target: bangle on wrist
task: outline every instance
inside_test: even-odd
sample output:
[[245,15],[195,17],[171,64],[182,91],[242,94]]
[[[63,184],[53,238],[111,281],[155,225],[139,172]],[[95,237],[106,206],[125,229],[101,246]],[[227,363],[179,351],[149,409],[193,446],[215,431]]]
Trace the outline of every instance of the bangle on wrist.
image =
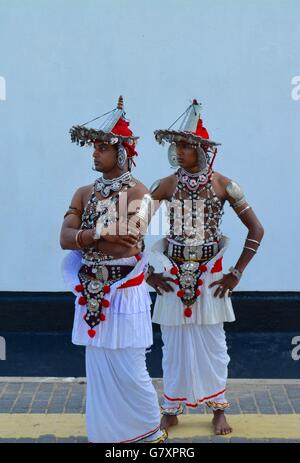
[[96,226],[94,229],[93,238],[96,242],[97,241],[101,239],[101,229],[99,234],[99,227],[98,230]]
[[[254,239],[250,238],[246,238],[245,242],[244,249],[247,249],[253,251],[255,253],[256,253],[260,245],[260,242]],[[258,247],[254,248],[251,246],[253,246],[252,242],[253,243]]]
[[259,246],[260,244],[260,242],[254,239],[250,238],[246,238],[245,242],[246,241],[249,241],[255,243]]
[[77,248],[82,249],[84,247],[82,239],[82,234],[84,230],[82,229],[80,229],[76,234],[75,239],[75,243],[76,241]]
[[243,273],[241,272],[237,269],[232,266],[232,267],[229,268],[229,272],[232,273],[239,281],[241,278]]
[[253,248],[246,246],[244,246],[244,249],[247,249],[253,251],[255,254],[257,251],[257,250]]
[[155,272],[155,268],[151,265],[149,263],[148,268],[145,274],[145,281],[147,281],[151,275]]

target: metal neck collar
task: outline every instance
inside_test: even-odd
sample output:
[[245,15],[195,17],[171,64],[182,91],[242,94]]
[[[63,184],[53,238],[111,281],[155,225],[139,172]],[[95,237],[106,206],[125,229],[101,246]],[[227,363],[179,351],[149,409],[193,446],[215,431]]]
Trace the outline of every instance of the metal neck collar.
[[196,173],[191,173],[182,168],[179,168],[177,172],[178,176],[178,181],[183,187],[190,191],[196,191],[201,187],[208,183],[210,179],[210,173],[207,167]]
[[95,182],[95,187],[96,191],[101,193],[101,195],[105,198],[109,197],[113,192],[117,192],[121,190],[123,186],[127,185],[129,186],[133,186],[132,183],[133,183],[133,179],[132,175],[130,171],[126,172],[120,176],[112,179],[106,179],[102,177],[98,178]]

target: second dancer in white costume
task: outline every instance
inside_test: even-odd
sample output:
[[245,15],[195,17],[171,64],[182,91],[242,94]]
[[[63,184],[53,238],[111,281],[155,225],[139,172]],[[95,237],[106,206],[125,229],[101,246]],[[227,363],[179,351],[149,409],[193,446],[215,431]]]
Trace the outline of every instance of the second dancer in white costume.
[[[165,271],[159,275],[153,268],[147,281],[158,292],[152,322],[160,324],[163,343],[163,363],[164,401],[161,408],[163,416],[160,427],[167,429],[178,422],[177,416],[183,412],[183,405],[194,408],[204,404],[212,408],[214,413],[213,424],[215,434],[228,434],[232,430],[225,417],[224,411],[229,405],[225,395],[229,359],[223,322],[233,322],[235,318],[230,297],[233,289],[237,285],[246,266],[252,258],[258,247],[263,235],[263,228],[250,207],[247,203],[241,187],[235,182],[213,170],[213,164],[217,150],[217,143],[210,140],[207,131],[203,126],[200,114],[201,105],[194,99],[183,115],[183,120],[178,130],[169,129],[155,131],[155,138],[160,143],[166,141],[170,143],[169,154],[169,161],[177,170],[174,174],[155,182],[151,189],[153,199],[156,203],[166,202],[168,210],[169,230],[167,237],[154,245],[153,250]],[[244,248],[235,266],[230,268],[227,274],[223,273],[222,265],[223,255],[228,246],[229,239],[220,232],[220,225],[224,205],[227,200],[249,231]]]

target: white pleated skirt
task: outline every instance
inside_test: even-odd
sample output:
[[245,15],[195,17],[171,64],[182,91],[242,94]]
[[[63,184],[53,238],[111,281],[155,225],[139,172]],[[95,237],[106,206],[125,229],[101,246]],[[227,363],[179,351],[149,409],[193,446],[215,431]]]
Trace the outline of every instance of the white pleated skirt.
[[223,323],[212,325],[201,325],[161,326],[163,344],[163,359],[162,364],[163,370],[164,396],[163,411],[168,409],[179,408],[181,403],[192,408],[205,403],[217,408],[225,408],[229,405],[225,398],[226,383],[230,358],[227,352],[226,336],[223,327]]
[[160,427],[160,410],[157,395],[146,367],[145,354],[145,348],[106,349],[102,347],[86,346],[86,355],[87,394],[86,405],[86,423],[89,442],[98,443],[134,442],[143,439],[153,440],[161,435]]

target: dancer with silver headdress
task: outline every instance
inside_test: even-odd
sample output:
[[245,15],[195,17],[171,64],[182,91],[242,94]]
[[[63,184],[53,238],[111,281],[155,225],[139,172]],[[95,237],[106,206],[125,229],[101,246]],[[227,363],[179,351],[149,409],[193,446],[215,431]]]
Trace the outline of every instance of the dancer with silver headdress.
[[[63,271],[65,280],[76,296],[72,340],[73,344],[86,346],[86,365],[87,387],[86,421],[89,442],[165,442],[166,432],[160,430],[160,413],[157,395],[147,370],[145,360],[145,351],[153,342],[150,309],[150,299],[145,282],[145,272],[148,266],[141,230],[136,228],[144,205],[143,196],[149,192],[144,185],[133,177],[131,171],[137,138],[133,134],[125,117],[122,96],[116,108],[110,112],[99,129],[88,128],[87,124],[71,127],[71,140],[82,145],[94,145],[94,170],[104,174],[92,184],[79,188],[74,195],[63,222],[60,241],[62,248],[72,250],[64,260]],[[131,219],[135,226],[127,226]]]
[[[172,167],[178,168],[174,174],[155,182],[151,189],[152,198],[158,202],[167,201],[170,227],[168,236],[154,245],[153,251],[163,266],[164,272],[159,274],[152,268],[146,281],[158,292],[152,321],[161,325],[163,344],[163,360],[164,402],[161,409],[162,413],[161,428],[166,429],[178,422],[177,416],[183,412],[183,405],[194,408],[204,404],[212,408],[214,413],[213,424],[215,434],[228,434],[232,430],[226,419],[224,411],[229,406],[225,394],[229,359],[223,322],[233,322],[235,318],[230,297],[233,290],[238,284],[244,270],[256,252],[264,233],[263,228],[252,209],[248,204],[242,189],[236,182],[213,170],[213,164],[217,151],[217,143],[209,139],[208,131],[203,127],[200,111],[202,106],[194,99],[185,112],[179,129],[156,130],[155,136],[158,143],[170,142],[169,159]],[[220,226],[224,205],[227,200],[238,217],[247,228],[248,232],[244,248],[235,266],[230,268],[228,273],[223,273],[222,266],[223,255],[228,245],[229,239],[221,233]]]

